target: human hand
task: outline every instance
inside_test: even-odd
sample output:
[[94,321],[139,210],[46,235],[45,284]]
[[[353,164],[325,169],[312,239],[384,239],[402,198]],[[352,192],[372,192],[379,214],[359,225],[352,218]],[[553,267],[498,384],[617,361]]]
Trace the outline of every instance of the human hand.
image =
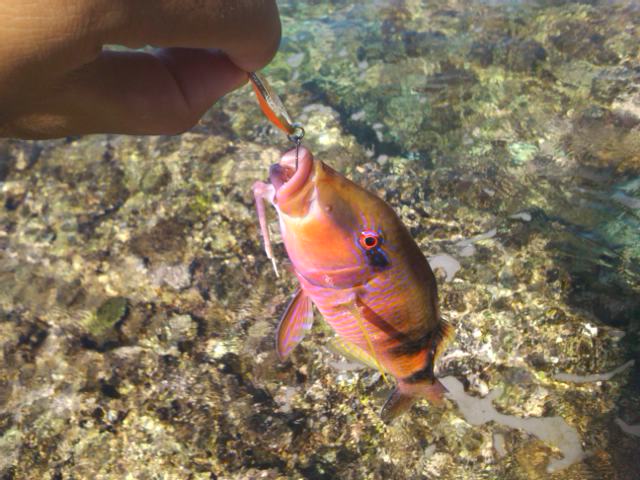
[[[192,127],[217,99],[246,82],[246,71],[258,70],[270,61],[277,49],[280,38],[280,22],[275,0],[0,0],[0,137],[47,138],[86,133],[175,134]],[[153,53],[102,50],[108,44],[138,48],[147,45],[163,48]]]

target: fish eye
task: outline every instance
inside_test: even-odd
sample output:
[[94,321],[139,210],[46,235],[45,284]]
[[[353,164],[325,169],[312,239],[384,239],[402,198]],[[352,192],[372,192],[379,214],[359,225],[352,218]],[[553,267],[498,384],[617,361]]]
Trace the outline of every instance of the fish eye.
[[372,231],[363,231],[360,235],[359,242],[362,247],[366,250],[371,250],[377,247],[380,243],[379,233]]

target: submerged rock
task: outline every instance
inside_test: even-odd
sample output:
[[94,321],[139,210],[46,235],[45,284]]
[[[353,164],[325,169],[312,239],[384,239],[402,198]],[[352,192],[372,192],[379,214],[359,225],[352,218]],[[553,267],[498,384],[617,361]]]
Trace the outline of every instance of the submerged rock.
[[118,341],[118,328],[124,320],[128,311],[128,300],[123,297],[112,297],[103,302],[94,314],[89,314],[83,319],[82,323],[87,335],[83,339],[83,343],[88,347],[92,347],[101,349],[115,345]]
[[576,58],[589,61],[596,64],[604,64],[606,65],[618,63],[619,59],[618,55],[607,47],[605,44],[607,37],[595,28],[594,22],[574,21],[567,20],[559,22],[552,28],[557,32],[550,36],[550,40],[555,47],[564,54],[571,58]]
[[[508,69],[516,72],[527,73],[534,73],[542,67],[548,55],[544,47],[538,42],[534,40],[513,38],[507,38],[500,41],[492,51],[492,55],[493,60],[503,65]],[[481,50],[480,55],[485,55]]]

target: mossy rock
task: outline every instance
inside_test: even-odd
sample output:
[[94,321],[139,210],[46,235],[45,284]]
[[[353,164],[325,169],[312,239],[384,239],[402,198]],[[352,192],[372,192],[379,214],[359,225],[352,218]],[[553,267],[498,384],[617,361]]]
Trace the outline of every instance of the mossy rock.
[[128,300],[124,297],[111,297],[102,303],[96,312],[95,317],[91,320],[87,326],[90,333],[95,337],[100,338],[105,336],[111,331],[115,330],[116,325],[126,316],[128,305]]

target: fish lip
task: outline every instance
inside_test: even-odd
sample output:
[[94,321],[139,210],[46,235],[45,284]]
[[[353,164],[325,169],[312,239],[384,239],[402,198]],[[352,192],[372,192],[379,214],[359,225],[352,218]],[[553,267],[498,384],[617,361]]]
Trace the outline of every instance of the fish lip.
[[[270,167],[269,175],[270,183],[276,188],[275,201],[280,204],[293,196],[305,186],[312,172],[313,158],[311,152],[304,147],[300,146],[297,151],[298,161],[298,165],[296,169],[296,147],[284,153],[279,163],[275,164]],[[287,173],[294,169],[294,173],[290,178],[286,179]]]

